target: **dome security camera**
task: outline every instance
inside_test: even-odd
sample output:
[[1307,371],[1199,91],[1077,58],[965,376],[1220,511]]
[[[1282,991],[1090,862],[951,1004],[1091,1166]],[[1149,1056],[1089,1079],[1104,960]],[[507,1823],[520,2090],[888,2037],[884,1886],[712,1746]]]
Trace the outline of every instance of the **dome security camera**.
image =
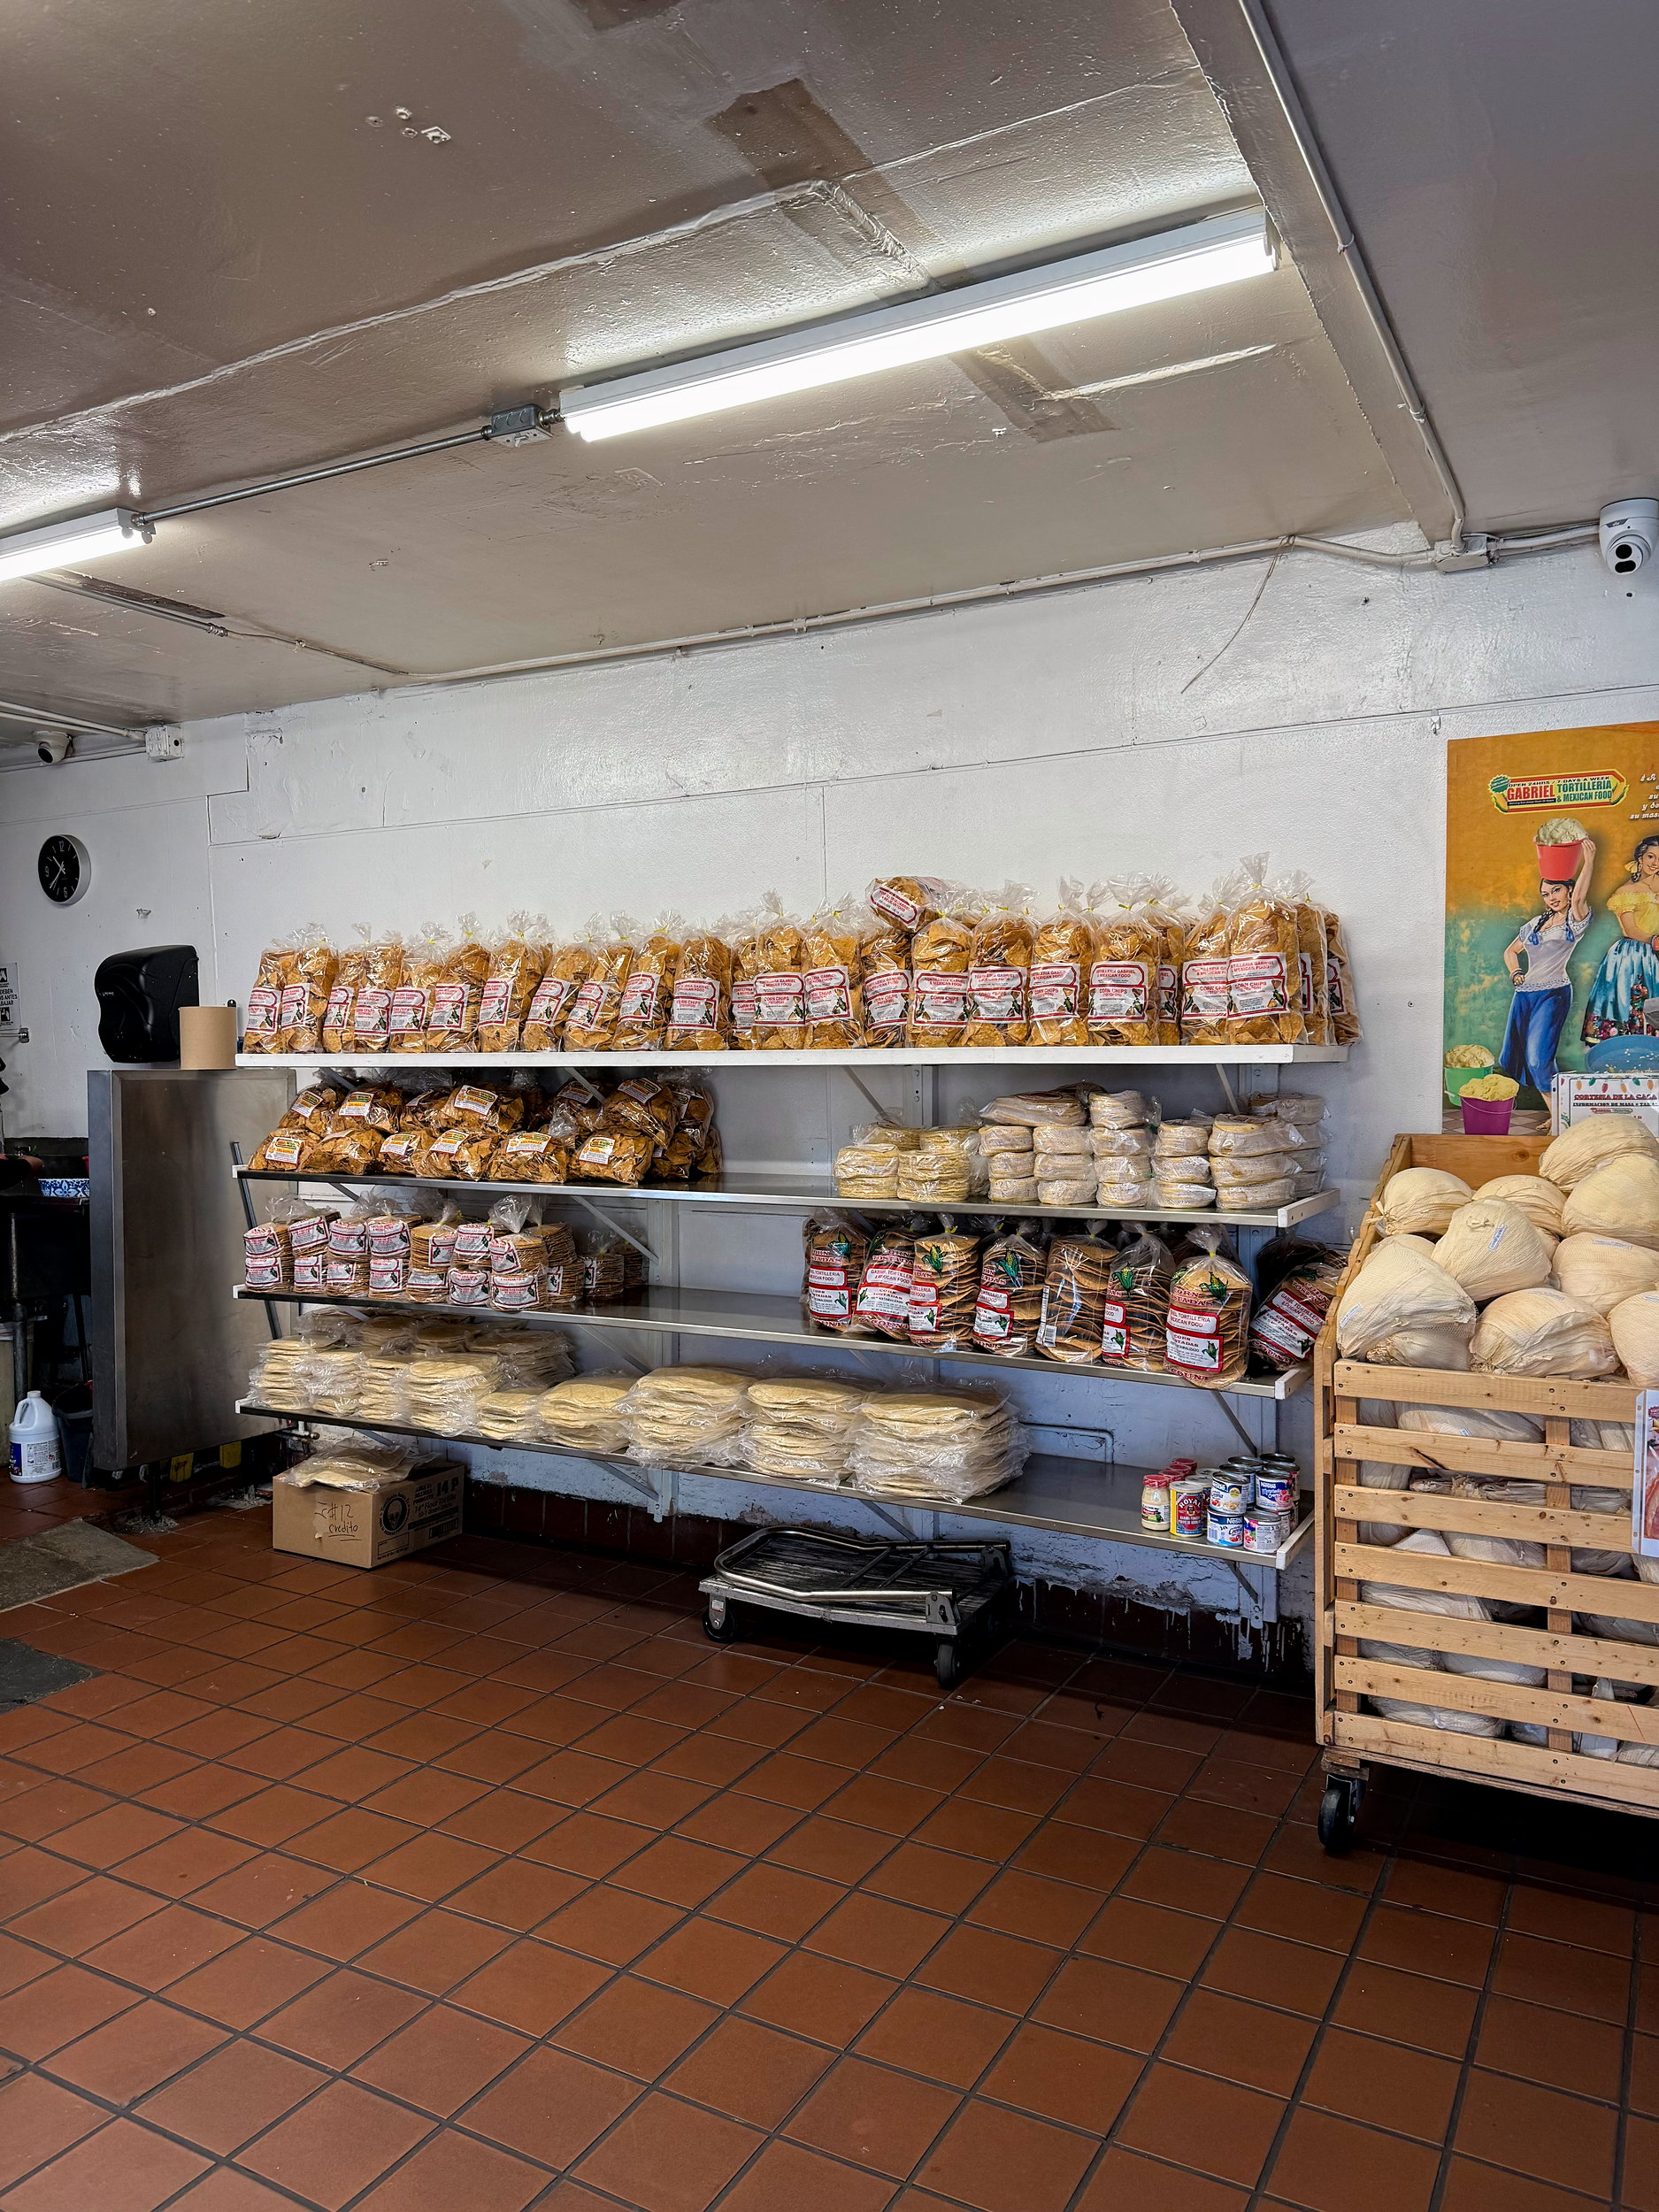
[[69,732],[37,727],[34,732],[38,758],[42,764],[60,764],[73,755],[74,736]]
[[1615,576],[1632,576],[1659,549],[1659,498],[1629,498],[1613,502],[1603,508],[1599,518],[1599,544],[1603,563]]

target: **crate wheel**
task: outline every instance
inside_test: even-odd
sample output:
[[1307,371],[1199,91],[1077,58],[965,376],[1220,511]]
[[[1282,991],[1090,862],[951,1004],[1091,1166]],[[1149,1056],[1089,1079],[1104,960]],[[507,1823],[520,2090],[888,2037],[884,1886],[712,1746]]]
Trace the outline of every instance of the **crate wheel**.
[[1339,1776],[1329,1778],[1320,1803],[1317,1824],[1318,1839],[1327,1854],[1339,1856],[1347,1854],[1353,1842],[1363,1786],[1357,1778]]
[[934,1663],[936,1680],[941,1689],[948,1691],[955,1686],[961,1678],[962,1671],[957,1647],[954,1640],[941,1640],[935,1645]]
[[703,1619],[703,1632],[710,1640],[721,1644],[726,1644],[735,1640],[738,1632],[734,1614],[727,1601],[723,1597],[710,1596],[707,1601]]

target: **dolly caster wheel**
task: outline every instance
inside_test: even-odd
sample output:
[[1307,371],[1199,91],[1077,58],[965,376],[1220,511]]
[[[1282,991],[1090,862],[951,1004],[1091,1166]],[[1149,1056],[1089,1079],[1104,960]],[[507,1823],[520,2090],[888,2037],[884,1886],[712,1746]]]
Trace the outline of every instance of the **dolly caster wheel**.
[[707,1601],[703,1619],[703,1632],[710,1640],[722,1645],[734,1641],[738,1632],[735,1617],[727,1601],[720,1597],[710,1597]]
[[1363,1792],[1363,1781],[1354,1777],[1335,1777],[1329,1779],[1320,1803],[1317,1824],[1318,1838],[1327,1855],[1343,1856],[1352,1846]]
[[945,1692],[952,1689],[961,1679],[963,1671],[956,1645],[954,1641],[941,1640],[936,1643],[934,1659],[935,1676],[939,1687]]

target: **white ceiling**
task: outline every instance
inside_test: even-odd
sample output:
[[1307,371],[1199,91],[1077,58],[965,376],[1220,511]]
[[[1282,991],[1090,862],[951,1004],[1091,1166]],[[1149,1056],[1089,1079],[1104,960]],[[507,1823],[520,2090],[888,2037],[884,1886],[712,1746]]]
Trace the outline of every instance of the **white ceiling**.
[[[177,0],[24,0],[8,34],[12,133],[0,145],[0,187],[11,201],[0,318],[9,375],[0,424],[0,526],[119,500],[144,506],[454,428],[575,377],[713,343],[1264,196],[1292,250],[1272,278],[1041,340],[588,449],[564,434],[518,449],[480,446],[186,518],[91,576],[223,617],[224,637],[33,580],[0,585],[0,695],[125,724],[271,705],[459,668],[690,636],[1294,531],[1347,532],[1408,519],[1443,534],[1441,502],[1247,40],[1240,0],[962,0],[949,8],[843,0],[280,0],[227,16]],[[1589,28],[1540,0],[1377,0],[1363,12],[1279,0],[1274,12],[1381,291],[1481,523],[1579,515],[1655,464],[1641,348],[1655,294],[1629,266],[1655,157],[1639,130],[1612,151],[1593,137],[1586,51],[1626,65],[1655,28],[1633,0],[1598,0]],[[1538,224],[1565,147],[1574,171],[1569,209],[1540,252]],[[1596,218],[1635,180],[1618,237],[1581,250]]]

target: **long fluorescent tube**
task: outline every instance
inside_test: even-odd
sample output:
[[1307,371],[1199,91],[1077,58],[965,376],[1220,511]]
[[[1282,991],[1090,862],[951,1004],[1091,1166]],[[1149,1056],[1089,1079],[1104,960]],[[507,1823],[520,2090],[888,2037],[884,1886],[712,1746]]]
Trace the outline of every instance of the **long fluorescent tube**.
[[137,518],[132,511],[119,508],[0,535],[0,579],[25,576],[58,568],[70,562],[107,555],[146,543],[153,534],[151,526]]
[[557,404],[567,426],[589,442],[1049,330],[1270,273],[1276,259],[1263,212],[1256,209],[1216,217],[1169,232],[898,304],[864,311],[687,362],[561,390]]

